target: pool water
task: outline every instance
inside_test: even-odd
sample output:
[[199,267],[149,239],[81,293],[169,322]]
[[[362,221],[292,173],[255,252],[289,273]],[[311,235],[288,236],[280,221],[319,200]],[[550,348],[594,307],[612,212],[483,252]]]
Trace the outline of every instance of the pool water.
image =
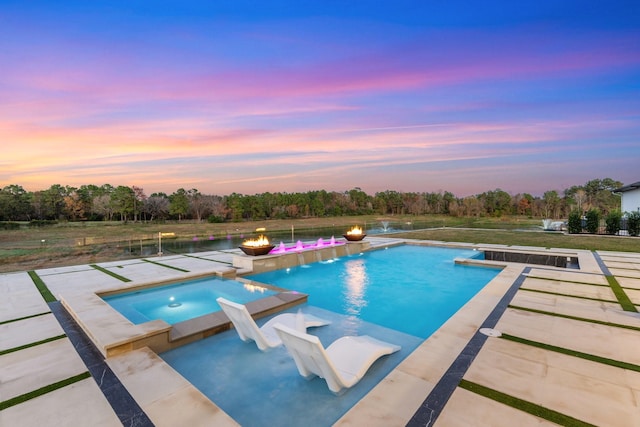
[[237,281],[216,277],[193,280],[132,292],[103,297],[105,301],[134,324],[144,323],[152,320],[161,319],[170,324],[173,324],[222,310],[216,301],[219,296],[244,304],[277,293],[262,287],[257,287]]
[[[299,267],[250,276],[255,280],[309,293],[309,302],[301,307],[303,311],[331,321],[329,326],[310,328],[308,332],[319,337],[325,348],[339,337],[347,335],[367,335],[402,346],[399,352],[378,359],[359,383],[338,396],[331,393],[323,379],[304,380],[299,374],[294,362],[283,346],[268,352],[259,351],[254,342],[242,342],[234,329],[166,352],[160,356],[242,426],[331,426],[484,286],[500,272],[496,269],[455,265],[453,261],[456,257],[482,257],[477,251],[401,246]],[[256,322],[261,325],[270,319],[264,317]],[[287,311],[296,312],[297,307]]]
[[481,252],[471,250],[405,245],[384,250],[374,250],[359,255],[287,269],[247,276],[250,279],[309,294],[308,304],[323,308],[423,338],[427,338],[485,285],[499,273],[497,269],[454,264],[454,258],[476,258],[484,256]]
[[[330,392],[324,380],[317,378],[306,380],[299,374],[294,361],[283,346],[264,352],[259,351],[254,342],[242,342],[234,329],[160,354],[161,358],[195,386],[212,401],[244,427],[330,426],[364,396],[418,346],[423,339],[315,307],[303,304],[302,311],[330,321],[331,325],[315,328],[309,328],[308,332],[319,337],[325,348],[348,331],[357,331],[358,335],[367,335],[402,346],[399,352],[378,359],[359,383],[338,396]],[[272,317],[257,320],[260,326]],[[297,312],[297,307],[286,312]]]

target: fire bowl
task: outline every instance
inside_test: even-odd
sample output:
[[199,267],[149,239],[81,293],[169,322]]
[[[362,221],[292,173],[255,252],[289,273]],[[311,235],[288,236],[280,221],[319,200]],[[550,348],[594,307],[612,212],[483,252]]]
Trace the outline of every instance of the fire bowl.
[[346,240],[351,241],[359,241],[363,240],[366,236],[366,234],[354,234],[350,235],[348,234],[344,234],[343,236]]
[[246,254],[252,256],[257,256],[264,255],[268,254],[271,250],[275,248],[275,245],[261,246],[254,247],[242,245],[238,247]]

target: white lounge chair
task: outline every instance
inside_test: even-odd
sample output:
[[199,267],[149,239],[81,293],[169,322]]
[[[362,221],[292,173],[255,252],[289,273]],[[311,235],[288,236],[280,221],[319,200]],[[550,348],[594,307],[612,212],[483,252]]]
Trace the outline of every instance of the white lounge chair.
[[293,358],[300,374],[308,380],[315,375],[325,379],[329,389],[334,393],[338,394],[342,390],[353,386],[362,379],[372,364],[382,356],[391,354],[399,350],[400,346],[381,341],[366,335],[362,336],[344,336],[335,341],[325,350],[318,337],[301,332],[282,324],[275,324],[274,329]]
[[276,316],[267,322],[261,328],[257,325],[244,305],[233,302],[219,296],[216,300],[233,324],[238,334],[243,341],[255,341],[258,347],[262,352],[282,345],[282,342],[273,329],[273,324],[280,323],[305,333],[307,328],[328,325],[330,322],[311,315],[300,312],[296,313],[284,313]]

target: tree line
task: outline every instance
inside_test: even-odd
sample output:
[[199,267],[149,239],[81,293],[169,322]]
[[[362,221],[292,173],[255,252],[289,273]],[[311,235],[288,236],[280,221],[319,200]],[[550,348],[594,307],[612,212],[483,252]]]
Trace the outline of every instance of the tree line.
[[0,190],[0,221],[141,221],[188,220],[219,222],[236,222],[254,220],[357,215],[415,215],[438,214],[456,216],[488,216],[497,217],[511,215],[556,219],[567,218],[572,211],[583,213],[596,209],[604,215],[620,210],[620,198],[611,192],[624,184],[609,178],[591,180],[584,184],[565,189],[561,194],[554,190],[546,191],[541,198],[524,192],[513,195],[499,189],[461,198],[448,191],[431,192],[401,192],[389,190],[369,195],[357,187],[343,192],[321,190],[298,193],[266,193],[251,195],[234,193],[224,196],[203,194],[196,189],[185,190],[181,188],[171,194],[161,193],[145,194],[143,188],[135,186],[83,185],[78,188],[56,184],[45,190],[30,192],[18,185],[8,185]]

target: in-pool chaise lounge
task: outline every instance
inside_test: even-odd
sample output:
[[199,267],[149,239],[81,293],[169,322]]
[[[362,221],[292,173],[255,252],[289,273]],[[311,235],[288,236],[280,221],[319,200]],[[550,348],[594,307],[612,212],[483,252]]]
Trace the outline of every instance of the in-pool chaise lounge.
[[293,358],[300,374],[308,380],[315,375],[324,378],[331,392],[338,394],[342,390],[353,386],[362,379],[372,364],[382,356],[388,355],[400,350],[400,346],[381,341],[366,335],[360,336],[347,336],[337,339],[325,350],[318,337],[301,332],[282,324],[275,324],[274,329]]
[[255,341],[258,347],[262,352],[282,345],[282,341],[273,329],[273,325],[280,323],[305,333],[307,328],[328,325],[330,322],[311,315],[300,312],[296,313],[284,313],[276,316],[259,328],[244,305],[233,302],[219,296],[216,300],[232,323],[243,341]]

